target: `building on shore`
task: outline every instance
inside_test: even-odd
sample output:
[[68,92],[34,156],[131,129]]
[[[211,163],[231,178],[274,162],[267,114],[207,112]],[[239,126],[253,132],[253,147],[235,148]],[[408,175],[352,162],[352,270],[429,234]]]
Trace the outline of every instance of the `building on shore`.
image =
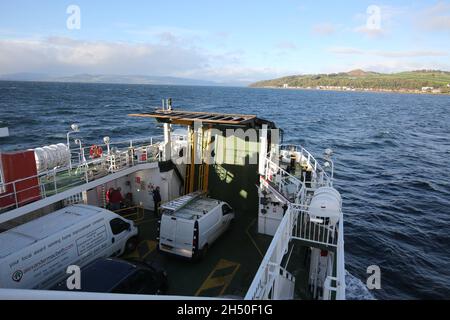
[[434,89],[434,87],[422,87],[422,92],[432,92]]

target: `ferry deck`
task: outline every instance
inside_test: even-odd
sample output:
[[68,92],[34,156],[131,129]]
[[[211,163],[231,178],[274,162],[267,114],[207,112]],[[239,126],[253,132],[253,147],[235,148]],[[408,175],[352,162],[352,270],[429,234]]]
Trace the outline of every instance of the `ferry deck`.
[[[135,250],[122,258],[156,261],[168,274],[170,296],[189,297],[215,297],[243,299],[310,299],[314,298],[333,299],[345,299],[342,222],[332,226],[324,225],[329,221],[312,216],[307,210],[317,188],[330,185],[328,176],[311,154],[302,148],[282,148],[277,151],[280,159],[284,156],[287,160],[276,165],[273,157],[266,158],[270,147],[274,150],[275,145],[266,142],[274,137],[268,137],[267,132],[276,127],[273,123],[250,115],[238,115],[180,112],[164,109],[136,116],[156,119],[164,124],[164,140],[159,137],[138,141],[111,143],[109,137],[105,137],[103,147],[108,151],[93,158],[91,150],[81,145],[70,152],[71,163],[52,169],[37,161],[38,173],[2,183],[3,191],[0,195],[0,230],[6,230],[67,205],[81,202],[106,207],[105,192],[110,186],[120,186],[132,194],[119,213],[135,222],[139,229],[139,242]],[[234,225],[215,242],[201,261],[192,261],[158,252],[157,232],[159,217],[152,209],[154,205],[149,194],[148,180],[165,186],[163,201],[171,200],[177,196],[202,189],[212,197],[228,202],[235,209],[236,219]],[[196,152],[195,146],[203,152],[208,151],[213,139],[204,127],[194,128],[198,120],[209,128],[216,127],[222,129],[232,127],[255,128],[266,133],[257,140],[258,164],[249,164],[248,160],[256,149],[239,150],[234,163],[187,165],[179,162],[174,158],[186,156],[180,151],[187,143],[193,145],[188,156]],[[310,268],[312,258],[311,248],[319,249],[318,253],[329,252],[329,270],[320,286],[311,283]],[[178,135],[173,132],[174,125],[188,126],[187,135]]]

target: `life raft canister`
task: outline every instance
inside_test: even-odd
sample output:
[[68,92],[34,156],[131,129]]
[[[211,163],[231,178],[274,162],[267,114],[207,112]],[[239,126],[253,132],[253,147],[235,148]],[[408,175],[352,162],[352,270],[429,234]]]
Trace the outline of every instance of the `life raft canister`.
[[90,157],[94,159],[102,156],[103,150],[100,146],[94,145],[92,145],[90,149]]

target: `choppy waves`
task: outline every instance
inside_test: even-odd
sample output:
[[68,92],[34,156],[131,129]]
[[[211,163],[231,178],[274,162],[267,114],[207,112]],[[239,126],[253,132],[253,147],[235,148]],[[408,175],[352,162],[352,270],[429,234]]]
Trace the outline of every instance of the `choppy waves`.
[[[346,280],[348,287],[347,294],[349,298],[406,299],[442,299],[450,297],[450,160],[450,96],[440,96],[361,93],[355,92],[328,92],[235,88],[126,85],[23,83],[0,82],[0,121],[9,125],[11,137],[0,139],[2,149],[28,148],[65,141],[65,135],[71,123],[79,123],[82,132],[78,135],[86,145],[99,142],[106,134],[114,141],[162,134],[152,120],[126,117],[129,113],[147,112],[160,105],[162,98],[173,97],[174,108],[202,111],[255,114],[274,121],[284,130],[284,143],[302,144],[320,159],[324,149],[331,146],[335,152],[335,185],[342,194],[344,202],[346,266],[349,273]],[[369,265],[380,265],[382,289],[368,292],[361,280],[367,277],[366,270]]]
[[351,274],[347,272],[345,280],[346,284],[346,299],[349,300],[375,300],[375,298],[364,283],[362,281]]

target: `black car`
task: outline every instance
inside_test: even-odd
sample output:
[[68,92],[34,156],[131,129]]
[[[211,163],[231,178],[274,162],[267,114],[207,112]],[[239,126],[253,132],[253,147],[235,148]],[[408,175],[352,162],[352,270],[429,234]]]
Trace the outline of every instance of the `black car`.
[[159,294],[164,294],[167,290],[167,274],[159,267],[155,264],[138,261],[128,261],[116,258],[103,258],[95,261],[81,269],[81,290],[68,290],[66,280],[62,281],[53,287],[52,290],[110,293],[133,294],[146,294],[150,295]]

